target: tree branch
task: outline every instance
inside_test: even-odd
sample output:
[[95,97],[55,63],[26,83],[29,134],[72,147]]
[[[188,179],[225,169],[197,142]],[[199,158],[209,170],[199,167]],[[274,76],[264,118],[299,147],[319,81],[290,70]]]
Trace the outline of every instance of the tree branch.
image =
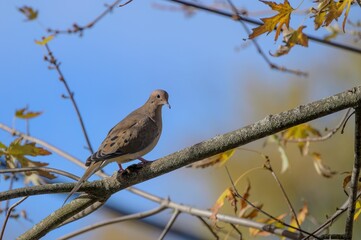
[[105,221],[95,224],[89,226],[72,233],[64,236],[58,239],[59,240],[64,240],[69,239],[89,231],[94,230],[98,228],[112,224],[131,220],[144,218],[155,215],[156,214],[166,209],[166,203],[165,203],[151,210],[133,214],[125,216],[123,216],[110,220]]
[[355,210],[355,206],[357,198],[358,186],[361,164],[361,108],[357,107],[355,110],[355,136],[354,151],[354,155],[355,159],[351,177],[350,186],[349,200],[348,207],[346,223],[345,228],[345,239],[352,239],[353,225]]
[[44,57],[45,61],[48,61],[50,65],[50,69],[55,69],[59,76],[59,80],[63,83],[66,90],[68,94],[68,98],[70,99],[72,104],[74,108],[80,124],[81,126],[82,131],[86,141],[88,149],[92,155],[93,151],[93,150],[87,133],[83,119],[76,101],[75,102],[74,94],[71,90],[60,68],[60,63],[55,57],[48,44],[44,44],[48,54],[49,55]]
[[[304,105],[299,106],[293,109],[273,115],[270,115],[263,119],[255,123],[231,132],[210,139],[169,155],[151,163],[143,165],[141,169],[136,169],[133,164],[128,170],[122,174],[116,174],[109,178],[84,184],[80,190],[101,196],[107,196],[133,185],[156,177],[188,165],[194,162],[251,142],[276,133],[290,127],[322,117],[347,108],[359,106],[361,96],[361,87],[354,87],[353,89]],[[24,234],[28,238],[39,238],[45,235],[49,231],[61,223],[57,219],[64,219],[65,215],[69,214],[70,208],[73,215],[79,212],[88,206],[97,201],[92,195],[87,198],[78,198],[49,216]],[[14,190],[3,193],[0,200],[12,198],[16,195],[18,196],[31,194],[35,187],[24,189],[14,194]],[[57,192],[62,192],[70,191],[75,183],[69,183],[67,184],[54,184]],[[42,189],[42,193],[51,193],[46,190],[46,186],[35,186]]]
[[167,224],[163,231],[159,237],[158,240],[163,240],[173,225],[180,213],[180,211],[179,210],[175,210],[171,218]]
[[[206,6],[197,3],[184,1],[185,0],[166,0],[168,1],[177,3],[186,6],[192,7],[196,9],[201,10],[215,14],[233,19],[234,21],[234,14],[221,10],[210,8]],[[356,53],[361,54],[361,49],[355,48],[354,47],[341,44],[330,41],[327,41],[321,38],[306,34],[305,34],[310,40],[327,45],[344,50],[350,51]],[[245,16],[239,16],[241,17],[240,18],[236,20],[241,21],[242,21],[256,25],[262,25],[263,23],[258,20],[253,19]]]

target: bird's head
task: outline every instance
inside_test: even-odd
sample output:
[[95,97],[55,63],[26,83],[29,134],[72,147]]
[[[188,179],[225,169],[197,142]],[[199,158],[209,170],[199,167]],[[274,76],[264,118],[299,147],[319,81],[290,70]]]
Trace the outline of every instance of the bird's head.
[[160,106],[167,105],[170,109],[171,107],[168,101],[169,96],[167,92],[163,90],[157,89],[159,90],[155,90],[152,92],[148,101],[149,101],[153,104],[157,106]]

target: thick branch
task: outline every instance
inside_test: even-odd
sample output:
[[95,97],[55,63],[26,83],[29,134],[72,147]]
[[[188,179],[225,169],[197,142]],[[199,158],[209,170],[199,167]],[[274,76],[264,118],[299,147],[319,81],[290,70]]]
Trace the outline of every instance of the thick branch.
[[[210,139],[169,155],[151,163],[145,165],[140,169],[130,169],[130,172],[126,174],[119,174],[102,180],[84,184],[80,190],[101,196],[112,194],[133,185],[156,177],[210,156],[223,152],[276,133],[290,127],[319,118],[350,107],[357,107],[361,98],[361,87],[355,87],[355,88],[315,102],[306,105],[302,105],[293,109],[274,115],[270,115],[262,120],[242,128]],[[55,191],[46,191],[45,186],[40,186],[38,190],[42,187],[42,192],[36,192],[36,187],[25,189],[16,193],[12,191],[5,192],[0,196],[0,200],[32,194],[49,193]],[[60,223],[50,226],[41,226],[45,223],[42,221],[22,236],[39,238],[45,235],[51,228],[55,227]],[[78,198],[63,208],[75,207],[71,211],[75,214],[85,208],[83,205],[89,206],[89,201],[84,202],[84,198]],[[74,184],[57,184],[58,192],[64,192],[69,191],[73,188]],[[48,219],[58,219],[63,217],[64,213],[60,209],[46,218]]]
[[355,205],[357,198],[358,185],[361,165],[361,108],[357,107],[355,110],[355,134],[354,153],[354,157],[355,157],[350,184],[349,202],[346,222],[345,229],[345,239],[352,239],[353,225],[355,210]]

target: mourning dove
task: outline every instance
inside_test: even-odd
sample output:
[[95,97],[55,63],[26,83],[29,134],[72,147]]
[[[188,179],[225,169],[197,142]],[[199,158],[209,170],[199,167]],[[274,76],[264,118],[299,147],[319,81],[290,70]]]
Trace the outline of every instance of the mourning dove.
[[139,159],[143,162],[148,162],[141,157],[151,151],[157,143],[160,137],[162,129],[162,116],[161,111],[163,105],[167,105],[170,108],[168,101],[168,93],[163,90],[156,90],[151,93],[149,98],[145,104],[131,113],[111,129],[97,151],[88,158],[85,164],[88,168],[67,197],[64,203],[68,200],[70,196],[80,189],[83,183],[97,171],[112,162],[117,162],[119,166],[119,171],[123,171],[121,164],[135,159]]

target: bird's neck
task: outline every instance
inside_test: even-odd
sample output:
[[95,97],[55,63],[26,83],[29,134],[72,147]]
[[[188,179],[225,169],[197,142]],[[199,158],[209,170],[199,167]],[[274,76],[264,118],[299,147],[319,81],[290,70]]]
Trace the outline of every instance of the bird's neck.
[[161,118],[162,111],[162,107],[161,105],[155,106],[156,105],[151,105],[151,107],[147,107],[145,110],[145,114],[160,127],[162,124],[162,116]]

